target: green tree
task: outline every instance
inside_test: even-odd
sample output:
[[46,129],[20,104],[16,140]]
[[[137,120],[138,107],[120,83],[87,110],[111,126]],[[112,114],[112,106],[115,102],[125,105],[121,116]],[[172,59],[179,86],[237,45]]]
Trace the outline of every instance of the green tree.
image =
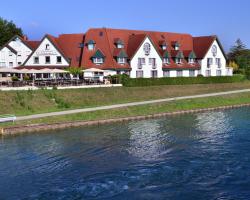
[[229,51],[228,57],[230,61],[236,61],[236,58],[241,55],[243,54],[246,49],[246,45],[240,40],[242,39],[237,39],[235,43],[235,45],[233,45],[230,49],[230,53]]
[[69,73],[75,76],[79,75],[83,73],[82,71],[83,69],[79,67],[70,67],[66,70],[70,72]]
[[8,21],[0,17],[0,46],[2,46],[12,38],[13,36],[18,35],[22,37],[23,35],[23,33],[22,29],[17,27],[12,21]]

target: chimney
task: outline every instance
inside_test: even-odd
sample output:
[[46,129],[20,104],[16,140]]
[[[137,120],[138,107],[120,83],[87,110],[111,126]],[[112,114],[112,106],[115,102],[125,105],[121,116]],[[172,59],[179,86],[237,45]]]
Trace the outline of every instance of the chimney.
[[27,41],[28,39],[27,35],[23,35],[23,40]]

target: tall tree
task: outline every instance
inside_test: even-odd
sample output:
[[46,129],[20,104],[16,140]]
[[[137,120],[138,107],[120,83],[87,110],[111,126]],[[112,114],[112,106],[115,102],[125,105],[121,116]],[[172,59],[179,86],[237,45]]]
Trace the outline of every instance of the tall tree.
[[228,57],[230,61],[236,61],[237,57],[240,56],[245,53],[246,49],[246,45],[240,40],[242,39],[237,39],[235,43],[235,45],[233,45],[230,49],[230,53],[229,51]]
[[23,36],[23,32],[21,28],[17,27],[13,22],[14,21],[8,21],[0,17],[0,46],[2,46],[12,38],[12,37],[16,35]]

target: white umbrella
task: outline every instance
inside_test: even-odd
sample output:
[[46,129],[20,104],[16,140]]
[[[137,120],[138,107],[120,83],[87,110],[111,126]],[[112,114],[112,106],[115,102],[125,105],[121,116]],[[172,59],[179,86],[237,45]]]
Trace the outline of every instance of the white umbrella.
[[100,69],[94,68],[90,68],[82,71],[85,72],[103,72],[105,71]]

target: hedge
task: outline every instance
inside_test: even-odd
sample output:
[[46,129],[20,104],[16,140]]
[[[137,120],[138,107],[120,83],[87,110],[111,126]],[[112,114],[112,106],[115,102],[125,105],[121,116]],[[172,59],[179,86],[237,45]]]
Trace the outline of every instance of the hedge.
[[133,79],[129,78],[123,79],[122,82],[123,86],[130,87],[138,87],[147,86],[166,85],[178,85],[197,84],[203,84],[222,83],[230,83],[241,82],[247,79],[244,75],[234,75],[234,76],[206,77],[187,77],[159,78],[137,78]]

